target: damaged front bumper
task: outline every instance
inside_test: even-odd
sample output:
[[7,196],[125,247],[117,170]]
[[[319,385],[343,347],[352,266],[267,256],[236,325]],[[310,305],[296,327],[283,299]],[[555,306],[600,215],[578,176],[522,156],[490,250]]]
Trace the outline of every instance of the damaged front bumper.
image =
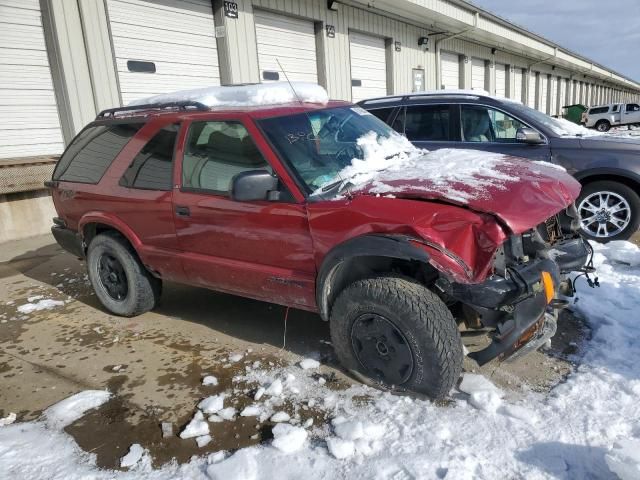
[[567,302],[558,298],[560,294],[570,297],[573,293],[572,284],[565,274],[583,267],[587,260],[589,252],[585,241],[580,237],[556,244],[549,252],[525,263],[509,266],[506,276],[494,275],[480,284],[464,284],[449,282],[443,279],[438,280],[438,286],[446,296],[463,304],[463,310],[467,318],[471,317],[471,323],[480,326],[494,328],[491,345],[482,350],[470,353],[469,357],[477,361],[480,366],[496,358],[503,360],[517,357],[537,349],[548,341],[556,332],[558,310],[566,306]]

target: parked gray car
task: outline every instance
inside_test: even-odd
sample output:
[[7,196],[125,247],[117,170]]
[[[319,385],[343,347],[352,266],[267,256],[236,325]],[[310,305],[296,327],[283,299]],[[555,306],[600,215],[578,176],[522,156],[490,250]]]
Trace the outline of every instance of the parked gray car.
[[603,242],[630,238],[640,225],[640,140],[599,135],[584,135],[579,128],[553,118],[518,102],[489,96],[478,92],[441,90],[436,92],[377,98],[361,101],[360,105],[404,135],[416,146],[432,150],[447,148],[477,149],[526,158],[535,161],[544,161],[561,165],[584,185],[576,204],[581,217],[582,230],[588,238]]

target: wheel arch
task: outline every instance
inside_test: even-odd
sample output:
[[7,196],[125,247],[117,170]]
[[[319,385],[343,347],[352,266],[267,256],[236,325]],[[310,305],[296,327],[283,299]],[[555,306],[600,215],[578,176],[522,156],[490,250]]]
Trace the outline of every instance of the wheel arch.
[[92,239],[99,234],[108,231],[114,231],[120,234],[129,242],[136,252],[139,252],[139,247],[141,242],[137,235],[121,220],[116,217],[104,214],[103,212],[97,212],[84,215],[78,225],[78,230],[82,237],[85,253]]
[[576,179],[580,182],[583,187],[591,183],[598,181],[612,181],[624,184],[635,191],[640,196],[640,175],[636,175],[632,172],[625,171],[613,168],[605,168],[593,169],[576,174]]
[[367,234],[350,239],[332,249],[325,257],[319,270],[316,283],[316,299],[319,312],[324,321],[329,319],[331,308],[339,293],[348,285],[355,281],[377,273],[391,272],[417,278],[424,282],[433,277],[437,278],[438,270],[429,263],[431,257],[427,251],[412,244],[411,237],[400,235]]

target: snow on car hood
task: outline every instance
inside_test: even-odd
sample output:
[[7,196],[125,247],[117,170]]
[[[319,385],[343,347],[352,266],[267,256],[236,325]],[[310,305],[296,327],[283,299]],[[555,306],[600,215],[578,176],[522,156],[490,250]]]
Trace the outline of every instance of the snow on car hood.
[[446,149],[431,152],[415,148],[405,137],[378,138],[372,131],[359,139],[358,144],[364,152],[364,159],[356,159],[339,173],[342,179],[351,184],[350,190],[352,194],[376,194],[415,199],[430,199],[465,205],[476,211],[490,213],[501,219],[514,233],[520,233],[544,221],[569,205],[576,199],[580,191],[580,184],[561,167],[545,162],[535,162],[504,155],[472,150]]

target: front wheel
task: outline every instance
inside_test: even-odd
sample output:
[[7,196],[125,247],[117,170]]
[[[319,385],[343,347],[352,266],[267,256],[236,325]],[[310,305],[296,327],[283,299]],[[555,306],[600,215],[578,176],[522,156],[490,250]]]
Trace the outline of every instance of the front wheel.
[[459,378],[462,369],[463,355],[461,338],[455,321],[450,311],[439,297],[422,285],[407,279],[394,277],[380,277],[356,281],[346,288],[338,297],[332,309],[330,323],[332,341],[337,355],[343,366],[357,375],[370,378],[373,382],[392,389],[409,390],[424,394],[434,399],[445,398]]
[[627,185],[613,181],[597,181],[584,186],[577,201],[577,207],[580,215],[582,232],[587,238],[601,242],[606,242],[614,240],[627,240],[637,231],[640,224],[640,198],[636,192]]

